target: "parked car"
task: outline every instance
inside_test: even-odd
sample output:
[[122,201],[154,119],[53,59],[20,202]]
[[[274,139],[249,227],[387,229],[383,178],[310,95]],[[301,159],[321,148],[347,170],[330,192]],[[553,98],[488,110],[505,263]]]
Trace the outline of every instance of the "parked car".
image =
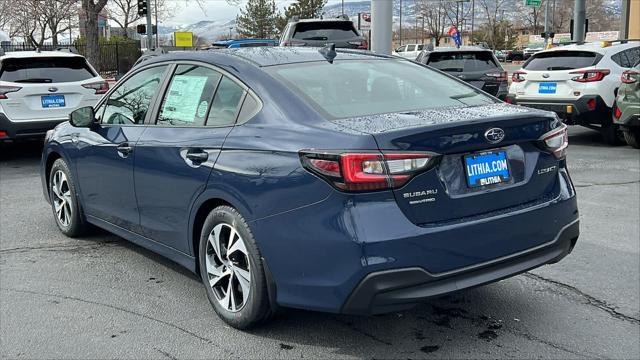
[[519,61],[523,61],[524,59],[524,55],[523,51],[513,49],[515,50],[508,50],[506,54],[506,61],[508,62]]
[[508,92],[508,74],[502,67],[500,63],[491,50],[474,47],[463,47],[459,48],[437,48],[432,51],[426,51],[421,52],[416,61],[427,65],[449,74],[469,83],[471,85],[503,100],[505,99]]
[[506,62],[507,52],[506,50],[494,50],[494,54],[497,60],[498,60],[501,62]]
[[617,91],[617,95],[613,110],[613,123],[621,127],[627,144],[635,148],[640,148],[640,61],[631,69],[627,70],[622,74],[621,79],[622,83]]
[[406,44],[395,49],[392,54],[398,56],[412,60],[415,60],[421,51],[423,50],[424,46],[423,44]]
[[280,40],[280,46],[295,46],[322,47],[332,42],[338,48],[364,49],[368,49],[368,42],[356,29],[353,22],[347,17],[340,17],[329,19],[299,19],[295,18],[289,21],[283,30]]
[[278,41],[271,39],[231,39],[227,40],[221,40],[213,42],[211,46],[206,49],[234,48],[251,47],[274,46],[278,46]]
[[0,48],[0,141],[13,140],[41,136],[61,122],[67,120],[69,113],[77,108],[94,105],[109,88],[108,84],[82,56],[75,53],[64,51],[35,51],[3,52]]
[[534,54],[523,66],[521,70],[513,73],[508,101],[522,105],[554,111],[568,124],[585,126],[600,131],[606,143],[613,145],[621,143],[621,136],[618,125],[612,122],[611,115],[616,92],[621,83],[620,78],[623,72],[640,59],[640,42],[634,41],[615,43],[591,43],[580,45],[568,45],[554,48]]
[[557,261],[571,252],[579,235],[576,195],[566,166],[567,130],[554,113],[508,105],[448,75],[405,59],[354,50],[270,47],[212,51],[177,52],[153,57],[131,70],[95,107],[84,107],[72,113],[69,121],[49,132],[44,145],[41,168],[43,190],[59,229],[68,236],[79,236],[91,223],[178,262],[200,276],[215,312],[232,327],[247,328],[270,317],[278,306],[348,314],[375,314],[406,309],[427,298],[493,282]]
[[525,60],[529,59],[532,55],[539,52],[543,50],[543,47],[528,47],[523,49],[523,59]]

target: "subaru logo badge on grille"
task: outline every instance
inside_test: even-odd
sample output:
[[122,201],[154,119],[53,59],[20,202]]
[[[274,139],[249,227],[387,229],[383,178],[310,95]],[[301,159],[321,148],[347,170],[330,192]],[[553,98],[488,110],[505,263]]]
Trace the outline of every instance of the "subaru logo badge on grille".
[[489,143],[494,144],[501,142],[505,137],[505,131],[499,128],[492,128],[488,130],[487,130],[484,135],[486,139]]
[[48,91],[54,93],[52,92],[57,92],[58,90],[58,88],[54,87],[50,87],[48,90]]
[[548,79],[550,75],[548,73],[544,73],[543,72],[542,77],[546,79],[547,77]]

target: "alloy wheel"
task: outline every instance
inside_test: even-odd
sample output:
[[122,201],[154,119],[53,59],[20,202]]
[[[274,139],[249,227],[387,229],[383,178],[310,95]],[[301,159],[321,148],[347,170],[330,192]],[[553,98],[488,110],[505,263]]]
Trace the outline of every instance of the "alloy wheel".
[[66,227],[70,225],[72,214],[72,198],[68,180],[64,172],[59,170],[54,174],[51,188],[54,196],[53,200],[53,204],[57,220],[62,226]]
[[246,304],[251,290],[251,271],[249,257],[244,241],[233,225],[223,223],[215,226],[208,237],[206,252],[206,269],[210,285],[217,301],[224,309],[230,312],[240,311]]

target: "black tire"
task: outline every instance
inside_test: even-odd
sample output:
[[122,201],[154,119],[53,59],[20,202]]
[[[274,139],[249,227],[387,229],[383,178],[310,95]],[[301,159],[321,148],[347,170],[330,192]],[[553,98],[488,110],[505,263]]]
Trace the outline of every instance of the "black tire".
[[[199,267],[202,281],[208,298],[215,311],[221,319],[231,326],[237,329],[248,329],[271,318],[275,311],[270,305],[267,281],[264,271],[263,262],[258,248],[252,233],[244,218],[234,208],[227,206],[219,206],[212,210],[207,217],[202,227],[199,246]],[[207,270],[207,256],[214,256],[209,245],[209,236],[217,225],[232,226],[242,238],[235,241],[243,240],[247,253],[249,264],[250,282],[248,298],[243,303],[240,309],[234,312],[224,307],[218,299],[221,293],[215,293],[209,282],[211,277]],[[227,247],[223,250],[226,254]],[[238,285],[237,290],[241,290]]]
[[[53,164],[49,176],[49,193],[54,219],[58,227],[62,233],[69,237],[77,237],[83,235],[88,231],[89,227],[85,220],[80,203],[77,196],[74,180],[66,162],[62,159],[57,159]],[[63,173],[66,180],[66,186],[63,187],[64,192],[69,194],[64,196],[65,200],[65,204],[63,208],[68,205],[68,210],[66,218],[67,222],[63,222],[56,210],[56,204],[60,202],[60,197],[58,197],[54,191],[54,186],[56,182],[54,180],[59,172]]]
[[623,131],[624,136],[625,140],[628,145],[634,147],[632,148],[640,149],[640,127],[635,127],[633,128],[629,128]]
[[611,146],[618,146],[623,144],[623,140],[620,127],[616,124],[610,123],[608,124],[603,124],[601,130],[601,134],[605,143]]

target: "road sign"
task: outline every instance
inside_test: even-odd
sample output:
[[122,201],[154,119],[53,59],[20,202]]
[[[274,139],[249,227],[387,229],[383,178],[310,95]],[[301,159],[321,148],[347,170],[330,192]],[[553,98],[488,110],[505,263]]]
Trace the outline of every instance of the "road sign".
[[525,0],[525,6],[529,6],[538,7],[541,5],[541,1],[543,0]]
[[190,32],[174,32],[175,46],[180,47],[192,47],[193,45],[193,40],[192,33]]

